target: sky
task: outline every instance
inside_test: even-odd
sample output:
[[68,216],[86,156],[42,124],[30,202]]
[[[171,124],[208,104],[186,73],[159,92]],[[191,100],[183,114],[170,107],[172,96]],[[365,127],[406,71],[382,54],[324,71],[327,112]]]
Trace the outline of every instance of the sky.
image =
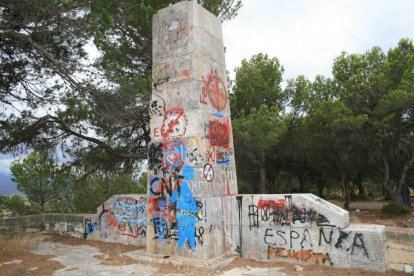
[[[226,51],[227,70],[233,72],[236,67],[240,66],[242,59],[250,59],[253,55],[261,52],[267,54],[271,57],[277,57],[285,69],[284,80],[295,78],[300,74],[312,81],[318,74],[331,77],[331,67],[335,58],[343,51],[350,53],[363,53],[375,46],[380,46],[385,53],[389,48],[396,47],[401,38],[407,38],[414,39],[414,0],[243,0],[243,6],[236,18],[223,24],[223,34]],[[234,77],[234,73],[230,76]]]
[[[234,69],[241,64],[242,59],[250,59],[253,55],[261,52],[267,54],[271,57],[277,57],[285,69],[284,80],[295,78],[299,75],[304,75],[311,81],[318,73],[327,77],[331,76],[331,67],[335,58],[343,51],[350,53],[362,53],[375,46],[379,46],[385,51],[392,47],[396,47],[400,38],[407,38],[414,39],[414,0],[242,0],[243,6],[236,18],[223,24],[223,34],[226,51],[226,58],[227,68],[234,78]],[[10,164],[14,158],[10,156],[0,156],[0,194],[13,193],[15,186],[10,180]]]

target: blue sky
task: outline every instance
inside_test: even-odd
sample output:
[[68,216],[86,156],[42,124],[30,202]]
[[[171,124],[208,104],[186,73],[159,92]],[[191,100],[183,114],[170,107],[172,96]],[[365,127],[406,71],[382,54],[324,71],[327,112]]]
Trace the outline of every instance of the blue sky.
[[[266,53],[271,57],[277,57],[285,69],[284,79],[290,79],[302,74],[311,80],[318,74],[331,77],[331,66],[335,57],[343,51],[351,53],[362,53],[375,46],[379,46],[385,51],[396,46],[400,38],[407,38],[414,39],[414,0],[243,0],[244,5],[235,19],[224,23],[223,28],[224,43],[227,49],[226,56],[227,69],[232,73],[244,58],[249,59],[253,55],[261,52]],[[9,167],[13,156],[0,156],[0,195],[15,189],[15,184],[11,183]]]
[[12,182],[10,178],[11,178],[10,170],[9,168],[11,163],[14,159],[12,156],[8,155],[0,155],[0,195],[11,195],[16,193],[16,184]]

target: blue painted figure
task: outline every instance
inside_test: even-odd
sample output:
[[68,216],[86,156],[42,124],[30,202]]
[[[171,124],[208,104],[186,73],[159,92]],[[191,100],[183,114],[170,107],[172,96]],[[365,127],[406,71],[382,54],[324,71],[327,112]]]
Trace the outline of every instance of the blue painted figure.
[[168,199],[169,203],[176,201],[177,202],[176,209],[176,216],[178,232],[178,247],[182,249],[186,241],[187,241],[192,250],[195,250],[196,243],[195,236],[195,225],[196,221],[197,209],[196,203],[189,186],[187,182],[194,178],[194,170],[190,166],[186,166],[183,170],[184,182],[180,186]]

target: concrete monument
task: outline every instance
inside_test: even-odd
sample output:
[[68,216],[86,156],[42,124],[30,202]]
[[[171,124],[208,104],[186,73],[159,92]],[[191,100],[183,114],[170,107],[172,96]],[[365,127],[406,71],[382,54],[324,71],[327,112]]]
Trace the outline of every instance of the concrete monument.
[[153,83],[152,100],[150,104],[150,114],[151,142],[149,148],[148,199],[148,215],[147,244],[149,253],[172,254],[210,258],[224,253],[224,232],[223,227],[222,196],[237,194],[236,175],[228,93],[226,83],[226,71],[221,26],[221,21],[194,1],[185,1],[161,10],[153,17]]

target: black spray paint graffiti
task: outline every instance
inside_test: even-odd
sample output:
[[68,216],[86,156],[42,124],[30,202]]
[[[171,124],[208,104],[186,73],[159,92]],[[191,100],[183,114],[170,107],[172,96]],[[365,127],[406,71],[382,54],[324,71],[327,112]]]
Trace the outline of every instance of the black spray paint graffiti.
[[250,231],[252,228],[253,227],[259,227],[259,215],[257,206],[253,204],[253,195],[252,198],[252,205],[251,203],[248,207],[249,225]]
[[169,82],[171,78],[170,76],[167,76],[163,78],[160,78],[155,82],[153,86],[154,86],[155,89],[157,89],[157,86],[162,85]]
[[347,248],[344,244],[345,242],[350,240],[352,232],[347,233],[340,230],[340,234],[337,241],[335,245],[335,248],[340,249],[345,249],[346,247],[346,251],[350,251],[351,249],[351,255],[354,255],[355,249],[356,248],[362,250],[363,250],[363,255],[367,257],[369,260],[369,255],[367,250],[365,246],[363,235],[362,233],[355,233],[353,240],[352,245]]
[[203,159],[201,153],[199,153],[197,148],[191,149],[187,148],[187,157],[190,164],[194,166],[201,164]]
[[238,248],[240,256],[241,257],[243,257],[242,246],[242,204],[243,196],[236,196],[238,206],[239,222],[239,244]]
[[[344,232],[339,229],[339,235],[336,241],[332,239],[333,233],[338,228],[334,227],[328,227],[324,226],[319,228],[319,240],[317,244],[321,247],[324,243],[330,245],[334,243],[337,250],[345,250],[353,255],[357,254],[361,254],[369,259],[368,251],[365,245],[364,237],[362,233]],[[292,229],[286,232],[276,229],[266,228],[264,236],[264,241],[266,245],[277,246],[280,248],[289,248],[291,249],[298,246],[303,249],[313,248],[315,244],[312,240],[309,230],[306,228],[299,232]],[[325,233],[324,227],[329,229],[329,234]]]
[[213,168],[210,164],[206,164],[204,167],[203,171],[203,175],[205,179],[209,182],[213,181],[214,179],[214,172]]
[[308,210],[303,207],[293,204],[291,196],[285,196],[285,199],[259,199],[258,204],[256,205],[252,203],[249,207],[250,229],[253,227],[259,227],[259,212],[260,214],[260,220],[264,222],[271,222],[275,225],[290,225],[298,222],[303,223],[309,222],[321,226],[329,226],[329,220],[324,215],[320,214],[314,209],[312,208]]
[[156,143],[152,143],[149,145],[148,154],[148,165],[150,170],[154,170],[155,174],[159,174],[158,173],[163,167],[163,144],[159,142],[154,142]]
[[203,245],[204,242],[203,238],[204,232],[204,227],[202,226],[197,229],[195,229],[195,237],[199,240],[197,241],[201,244],[199,245]]
[[150,114],[150,116],[164,116],[165,114],[165,101],[161,97],[157,97],[150,102],[149,110]]
[[[308,229],[305,229],[300,233],[294,230],[290,229],[290,230],[287,236],[285,231],[279,231],[275,229],[267,228],[265,232],[264,238],[264,242],[267,244],[282,246],[286,246],[289,244],[289,248],[292,248],[294,246],[293,242],[300,239],[300,241],[299,245],[303,248],[308,248],[313,246],[313,243],[312,243],[310,234]],[[288,242],[289,239],[289,243]]]

